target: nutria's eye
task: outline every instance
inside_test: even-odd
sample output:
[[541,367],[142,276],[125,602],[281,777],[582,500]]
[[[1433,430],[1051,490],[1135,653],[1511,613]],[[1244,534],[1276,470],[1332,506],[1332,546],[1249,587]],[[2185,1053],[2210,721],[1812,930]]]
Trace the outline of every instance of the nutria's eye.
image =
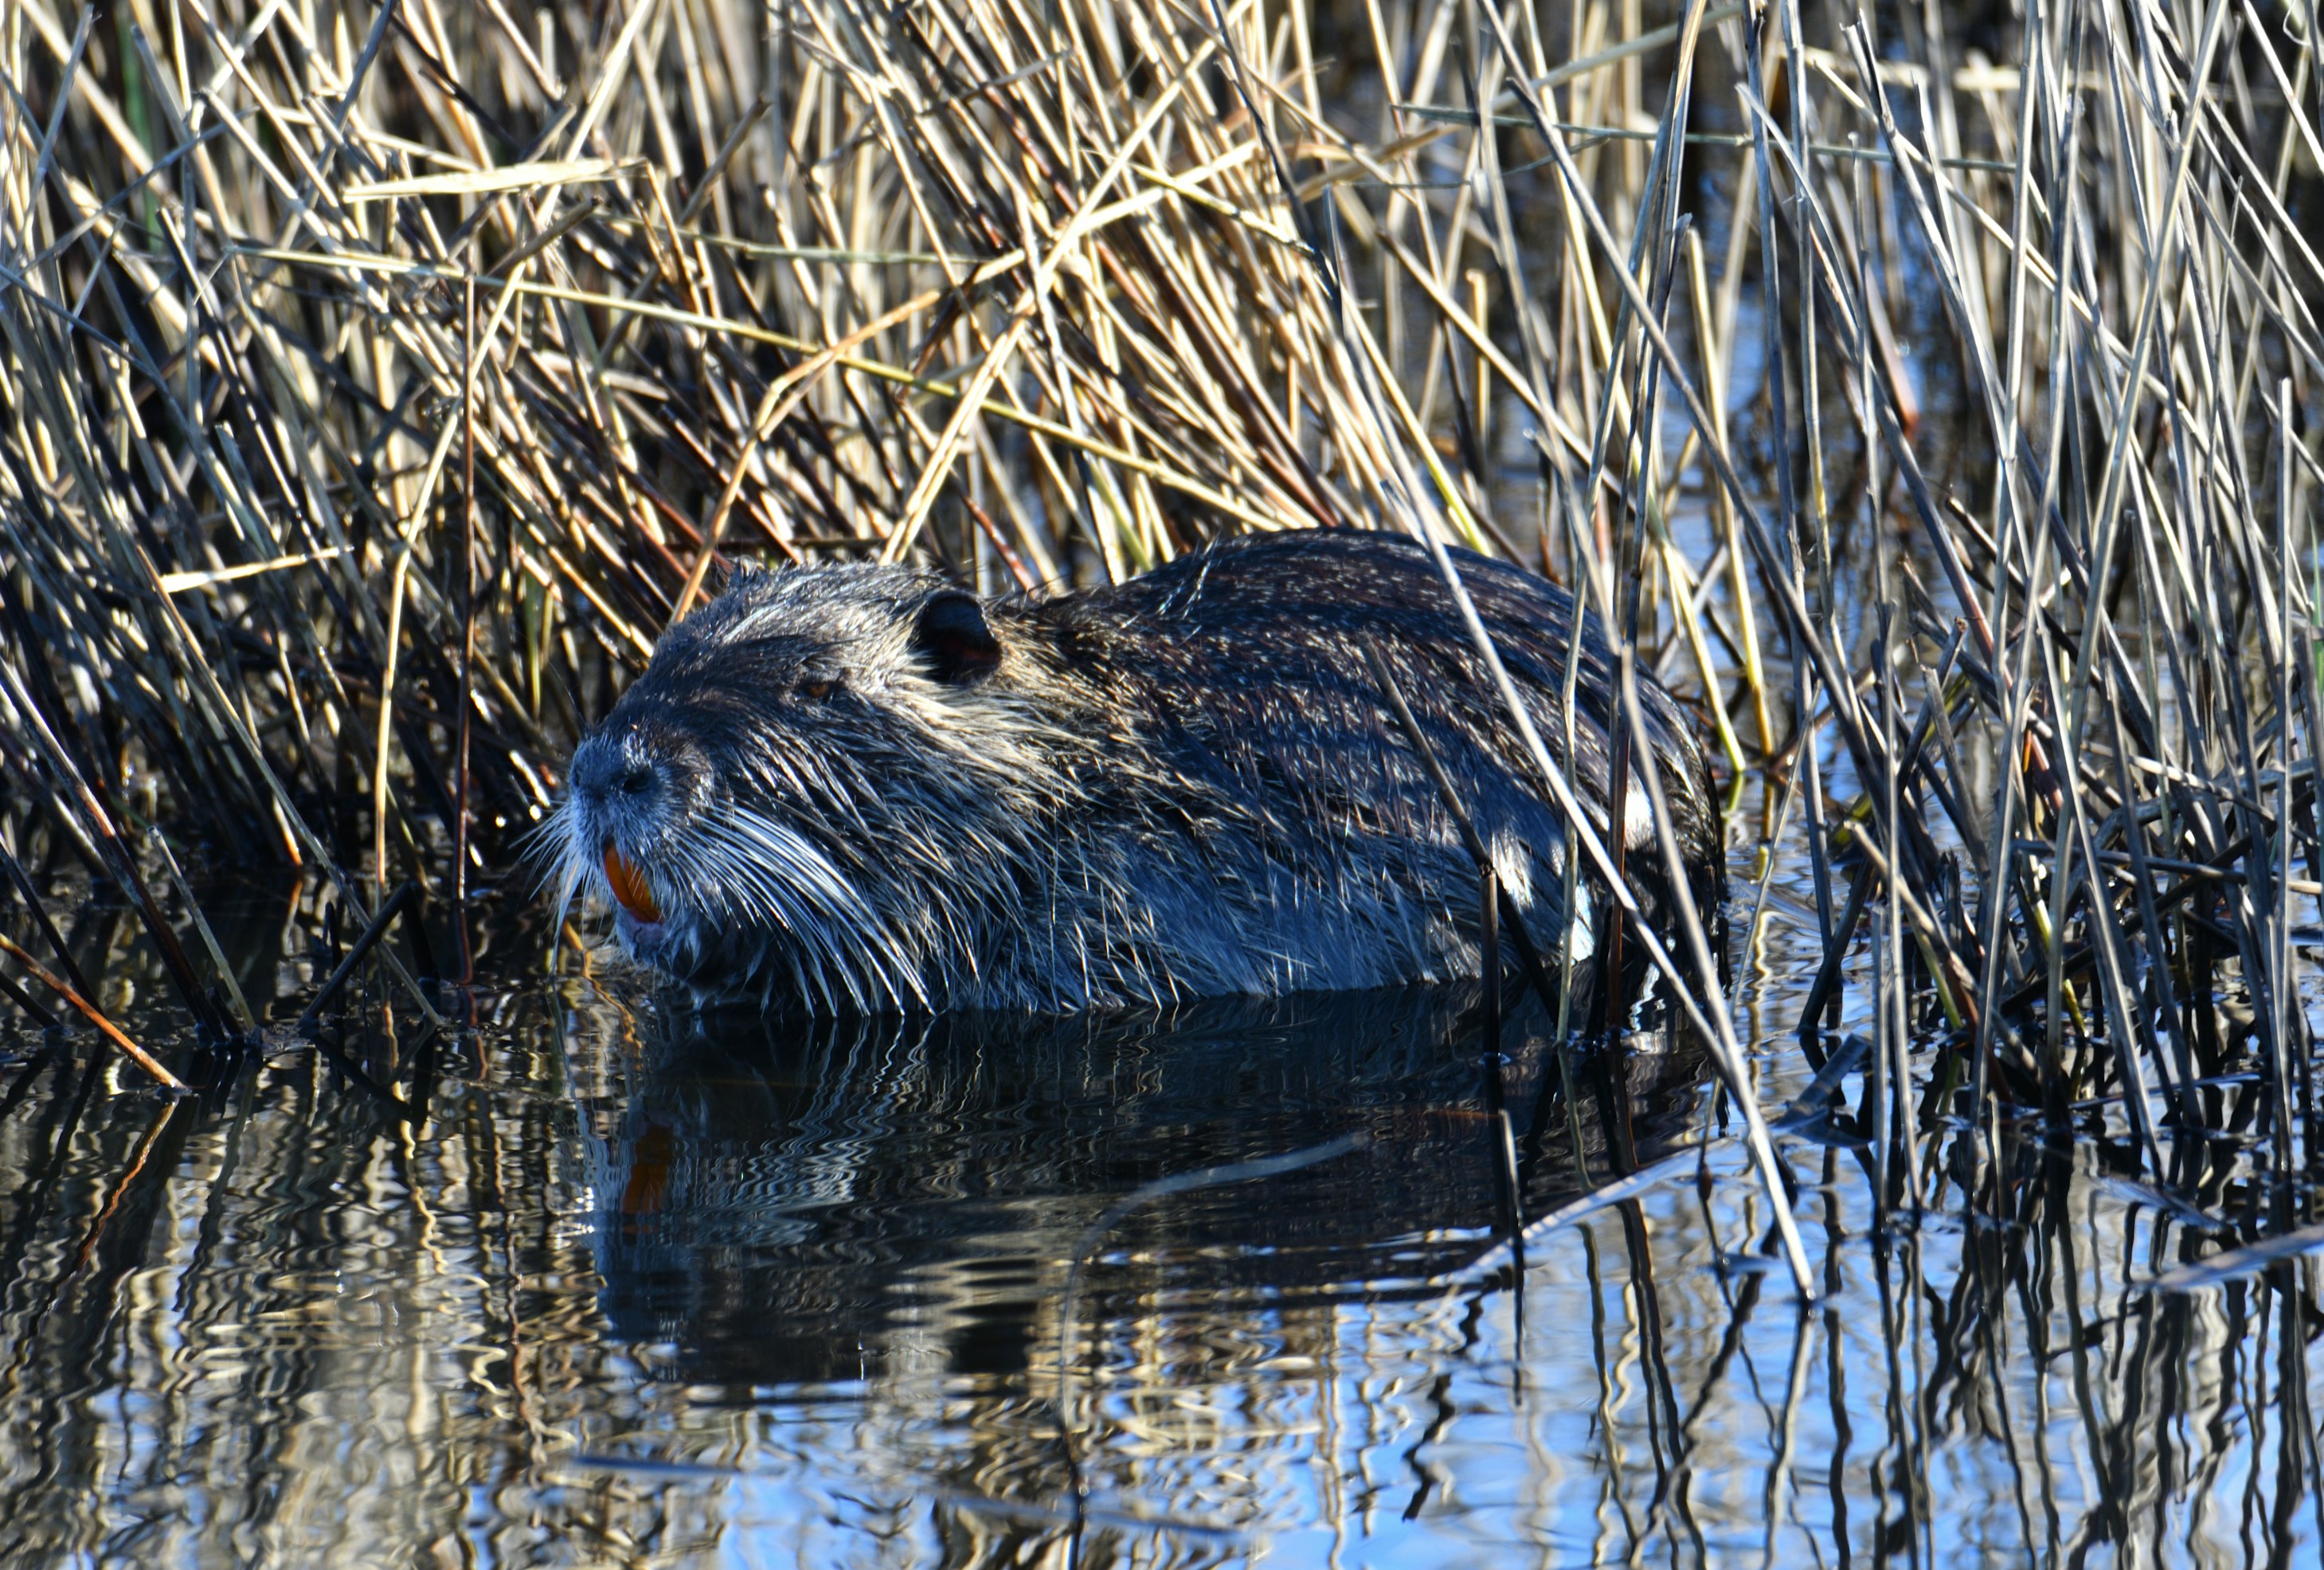
[[827,699],[835,691],[835,684],[828,680],[810,680],[800,684],[798,690],[804,697],[816,700]]

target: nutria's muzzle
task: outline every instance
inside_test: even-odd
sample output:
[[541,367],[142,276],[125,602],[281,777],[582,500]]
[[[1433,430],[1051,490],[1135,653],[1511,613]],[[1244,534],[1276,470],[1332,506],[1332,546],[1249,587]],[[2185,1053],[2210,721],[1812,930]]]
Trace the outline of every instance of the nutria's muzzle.
[[626,725],[591,735],[575,753],[569,781],[574,846],[604,872],[607,891],[624,915],[641,926],[654,927],[663,921],[665,900],[657,891],[652,869],[669,863],[707,783],[707,773],[691,740],[657,726]]

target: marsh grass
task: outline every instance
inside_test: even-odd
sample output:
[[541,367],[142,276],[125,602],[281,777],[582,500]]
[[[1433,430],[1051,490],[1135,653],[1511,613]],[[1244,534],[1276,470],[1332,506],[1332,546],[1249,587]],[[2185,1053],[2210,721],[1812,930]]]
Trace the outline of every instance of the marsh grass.
[[[2317,1114],[2302,953],[2318,937],[2315,381],[2319,92],[2309,12],[2234,3],[1895,9],[1442,0],[1399,7],[1189,0],[752,8],[699,0],[533,7],[131,1],[104,14],[15,0],[0,36],[0,755],[9,874],[29,942],[46,919],[18,858],[78,860],[129,893],[194,1020],[220,1040],[251,1030],[169,853],[281,859],[321,876],[356,931],[406,879],[447,900],[506,873],[576,735],[729,560],[921,559],[989,589],[1125,577],[1224,531],[1329,524],[1389,528],[1509,557],[1582,586],[1625,651],[1701,705],[1761,851],[1803,821],[1824,965],[1798,1035],[1820,1067],[1843,1019],[1863,1029],[1871,1174],[1895,1214],[1997,1195],[1999,1131],[2032,1116],[2109,1141],[2127,1174],[2261,1236],[2307,1222]],[[1758,1111],[1702,912],[1642,945],[1681,992],[1755,1127]],[[1757,1137],[1786,1253],[1807,1285],[1764,1133]],[[1764,882],[1737,900],[1747,951],[1769,910]]]

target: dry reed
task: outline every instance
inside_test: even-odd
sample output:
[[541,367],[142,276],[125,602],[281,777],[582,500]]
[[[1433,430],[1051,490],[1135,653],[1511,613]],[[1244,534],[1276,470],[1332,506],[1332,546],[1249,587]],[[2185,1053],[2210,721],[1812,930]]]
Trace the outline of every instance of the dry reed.
[[[1821,1067],[1831,1020],[1865,1023],[1878,1192],[1905,1212],[1935,1199],[1949,1113],[1989,1135],[2029,1111],[2118,1137],[2134,1168],[2285,1230],[2304,1220],[2316,1112],[2301,949],[2317,936],[2314,380],[2318,93],[2309,13],[2236,4],[2027,5],[1960,37],[1942,6],[1854,15],[1693,1],[1655,27],[1637,4],[1276,6],[1201,0],[888,7],[807,0],[761,12],[714,0],[540,6],[132,0],[104,17],[20,0],[0,14],[10,92],[0,143],[1,763],[11,844],[61,846],[132,892],[197,1019],[234,1027],[158,906],[133,827],[313,866],[360,919],[403,879],[464,891],[551,801],[568,743],[726,559],[923,558],[984,587],[1129,576],[1223,531],[1356,523],[1503,553],[1582,586],[1635,662],[1698,697],[1736,780],[1764,779],[1762,841],[1794,809],[1807,824],[1825,973],[1800,1032]],[[1720,972],[1695,921],[1672,951],[1641,930],[1752,1105]]]

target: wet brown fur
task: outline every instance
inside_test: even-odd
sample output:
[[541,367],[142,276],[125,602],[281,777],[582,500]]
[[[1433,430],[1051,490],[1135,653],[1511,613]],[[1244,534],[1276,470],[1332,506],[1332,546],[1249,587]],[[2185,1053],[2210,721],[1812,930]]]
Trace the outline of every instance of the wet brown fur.
[[[581,749],[556,831],[569,885],[606,892],[600,853],[610,839],[651,882],[664,920],[622,923],[632,952],[704,991],[759,990],[827,1012],[963,1006],[1065,1010],[1188,997],[1429,983],[1475,971],[1477,876],[1454,825],[1376,685],[1359,641],[1374,642],[1462,795],[1512,896],[1540,934],[1591,939],[1603,900],[1563,913],[1563,831],[1426,551],[1401,537],[1336,530],[1232,539],[1113,588],[980,602],[909,568],[854,567],[749,574],[665,637],[649,670]],[[1540,732],[1563,759],[1570,599],[1545,580],[1461,551],[1463,579]],[[1725,883],[1720,827],[1695,728],[1666,692],[1640,678],[1648,731],[1698,904],[1715,913]],[[1610,663],[1600,629],[1584,617],[1569,774],[1602,814]],[[1642,794],[1623,814],[1636,888],[1653,910],[1666,903]]]

